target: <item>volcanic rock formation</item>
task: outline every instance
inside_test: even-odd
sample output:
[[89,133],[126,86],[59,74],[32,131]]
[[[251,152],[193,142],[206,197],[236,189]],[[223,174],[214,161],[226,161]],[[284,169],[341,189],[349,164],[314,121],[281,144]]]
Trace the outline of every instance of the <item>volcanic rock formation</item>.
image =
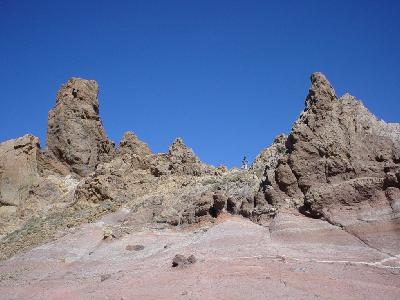
[[[358,100],[347,94],[338,99],[328,80],[320,73],[316,73],[311,76],[312,85],[306,100],[306,108],[294,125],[286,141],[286,150],[273,171],[266,170],[266,178],[262,185],[267,201],[275,205],[286,205],[288,202],[299,208],[301,212],[316,218],[322,217],[333,224],[342,226],[356,234],[366,242],[378,248],[384,247],[389,252],[396,252],[400,247],[400,227],[398,209],[399,196],[400,144],[400,124],[387,124],[373,116]],[[391,246],[383,246],[385,240],[390,241]]]
[[98,219],[103,215],[123,207],[130,211],[123,224],[131,230],[151,225],[157,228],[213,221],[223,213],[236,214],[266,226],[281,212],[301,213],[308,217],[321,218],[350,232],[371,246],[393,254],[400,248],[399,220],[400,202],[400,124],[385,124],[373,116],[358,100],[347,94],[338,98],[328,80],[320,72],[311,75],[311,87],[305,102],[305,108],[288,136],[279,135],[271,146],[263,150],[248,170],[218,168],[202,163],[180,138],[175,140],[167,153],[153,154],[147,145],[133,133],[127,132],[117,148],[107,137],[99,117],[98,86],[95,81],[72,78],[57,92],[56,105],[48,114],[47,149],[40,149],[39,140],[30,135],[0,144],[0,234],[4,235],[0,242],[1,254],[4,258],[42,243],[56,235],[60,230]]
[[77,78],[72,78],[57,92],[56,105],[49,113],[48,120],[47,141],[48,149],[61,161],[65,163],[70,167],[72,171],[80,175],[85,176],[94,171],[97,165],[101,162],[109,161],[114,151],[112,143],[108,139],[105,133],[99,116],[98,89],[98,85],[96,81],[92,80],[85,80]]

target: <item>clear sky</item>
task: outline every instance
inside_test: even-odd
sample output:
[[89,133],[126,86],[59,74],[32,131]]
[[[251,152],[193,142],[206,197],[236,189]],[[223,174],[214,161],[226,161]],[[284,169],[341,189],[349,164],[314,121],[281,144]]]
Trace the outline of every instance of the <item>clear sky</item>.
[[400,1],[303,0],[299,1],[205,1],[186,0],[178,1],[86,1],[0,0],[0,141],[31,133],[39,137],[44,148],[48,110],[55,104],[55,95],[60,85],[73,76],[97,80],[100,86],[100,113],[108,136],[117,144],[125,131],[132,130],[156,152],[165,152],[174,138],[181,137],[203,161],[213,164],[239,165],[244,153],[251,160],[281,132],[287,133],[302,110],[309,85],[309,75],[315,71],[323,71],[340,95],[348,91],[362,100],[374,114],[386,121],[400,122]]

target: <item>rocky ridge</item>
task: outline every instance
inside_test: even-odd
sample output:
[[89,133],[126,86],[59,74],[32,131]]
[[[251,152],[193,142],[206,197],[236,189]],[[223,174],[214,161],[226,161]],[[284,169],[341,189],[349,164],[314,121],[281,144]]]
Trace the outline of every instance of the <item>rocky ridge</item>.
[[311,76],[312,85],[306,100],[305,109],[294,125],[286,141],[285,155],[281,157],[275,169],[271,171],[266,170],[266,178],[262,185],[267,201],[273,204],[298,207],[300,212],[315,218],[322,218],[351,232],[370,245],[377,248],[385,248],[384,244],[392,244],[385,251],[396,253],[400,245],[399,201],[400,143],[399,145],[400,129],[399,124],[387,124],[374,116],[354,97],[347,94],[339,98],[330,84],[323,74],[317,72]]
[[202,163],[181,139],[176,139],[166,153],[153,154],[147,145],[130,132],[126,133],[117,147],[108,139],[99,116],[98,87],[96,81],[73,78],[63,85],[57,94],[55,107],[48,113],[47,148],[41,150],[38,138],[30,135],[0,144],[0,241],[1,257],[5,258],[54,238],[59,232],[96,219],[121,207],[127,208],[130,212],[123,222],[125,233],[145,227],[163,228],[212,221],[222,213],[237,214],[268,227],[277,214],[288,212],[299,213],[312,218],[320,218],[349,232],[372,247],[394,255],[400,247],[399,221],[400,199],[400,124],[385,124],[372,115],[359,100],[347,94],[338,98],[329,81],[320,72],[311,75],[311,87],[305,101],[305,107],[288,136],[279,135],[271,146],[262,151],[248,170],[218,168]]

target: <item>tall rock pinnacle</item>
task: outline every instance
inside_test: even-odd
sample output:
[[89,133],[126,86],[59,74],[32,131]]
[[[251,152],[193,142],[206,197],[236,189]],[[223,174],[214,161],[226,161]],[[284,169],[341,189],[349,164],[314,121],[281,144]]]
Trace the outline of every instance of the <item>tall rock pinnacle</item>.
[[113,146],[107,137],[104,130],[99,116],[98,89],[98,85],[96,81],[77,78],[71,78],[68,82],[61,87],[57,94],[56,101],[56,106],[48,113],[47,143],[48,149],[60,160],[70,166],[73,171],[80,175],[84,176],[93,171],[100,162],[109,160],[114,150]]
[[311,86],[306,101],[306,109],[295,123],[285,144],[286,150],[279,160],[276,168],[271,168],[265,172],[266,181],[264,187],[266,199],[271,203],[279,203],[286,206],[288,198],[296,205],[305,204],[300,210],[306,210],[314,217],[323,217],[335,224],[350,224],[350,217],[354,218],[352,222],[358,222],[351,210],[357,211],[363,207],[375,207],[384,206],[389,203],[397,209],[397,204],[393,204],[400,194],[400,183],[398,179],[400,164],[400,150],[399,137],[400,127],[396,124],[388,124],[377,119],[359,100],[347,94],[338,99],[328,80],[320,73],[314,73],[311,77]]
[[337,99],[335,92],[333,88],[330,83],[323,74],[319,72],[315,72],[310,76],[311,83],[311,87],[310,87],[308,96],[306,98],[306,107],[308,107],[319,102],[329,102],[333,100]]

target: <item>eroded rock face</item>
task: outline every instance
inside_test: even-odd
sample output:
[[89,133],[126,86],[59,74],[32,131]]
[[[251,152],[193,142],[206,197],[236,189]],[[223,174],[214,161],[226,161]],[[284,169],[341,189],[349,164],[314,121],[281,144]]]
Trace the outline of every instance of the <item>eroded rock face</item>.
[[377,119],[366,109],[360,101],[347,94],[338,99],[329,81],[320,73],[316,73],[311,76],[311,87],[306,100],[306,108],[294,125],[286,143],[286,154],[282,157],[273,172],[266,174],[267,179],[264,188],[267,199],[270,203],[286,203],[291,201],[293,206],[304,205],[303,209],[309,210],[312,215],[330,218],[329,210],[340,207],[356,207],[363,202],[372,203],[389,202],[384,191],[389,187],[398,188],[398,181],[396,175],[400,167],[398,158],[400,147],[399,139],[400,133],[398,124],[387,124]]
[[52,157],[47,155],[40,150],[39,139],[29,134],[14,140],[10,140],[0,144],[0,236],[11,232],[17,229],[30,219],[42,214],[45,215],[50,211],[54,212],[56,207],[62,208],[66,206],[69,200],[73,200],[73,191],[78,182],[71,174],[65,175],[63,167]]
[[269,170],[275,169],[277,166],[280,158],[284,156],[286,152],[286,146],[287,136],[284,134],[280,134],[275,138],[273,144],[268,147],[262,150],[258,156],[255,159],[250,169],[256,172],[257,176],[261,177],[263,174],[266,168]]
[[39,139],[29,134],[14,140],[10,140],[0,144],[0,205],[14,206],[17,207],[28,197],[30,187],[38,182],[39,178],[38,169]]
[[213,173],[213,169],[200,161],[194,153],[193,150],[186,146],[181,138],[177,138],[172,144],[169,148],[168,153],[154,156],[152,170],[153,175],[157,176],[168,175],[188,175],[199,176]]
[[98,89],[97,81],[72,78],[58,90],[56,101],[56,106],[50,111],[48,116],[47,145],[49,150],[61,161],[70,166],[71,170],[82,176],[85,176],[94,171],[97,165],[101,162],[109,161],[113,155],[114,151],[113,145],[107,137],[104,130],[99,116]]
[[[11,216],[29,229],[18,231],[17,238],[12,236],[8,239],[16,243],[0,244],[4,257],[48,238],[56,229],[93,220],[122,206],[130,211],[123,225],[132,228],[140,228],[144,226],[175,226],[212,221],[226,213],[240,215],[267,227],[278,213],[302,213],[307,216],[324,219],[344,229],[377,249],[395,254],[400,245],[400,225],[397,220],[400,210],[400,125],[385,123],[376,119],[360,102],[348,94],[338,98],[328,80],[320,72],[311,76],[311,87],[305,101],[305,108],[288,136],[279,135],[270,147],[263,150],[248,170],[228,169],[222,166],[217,168],[204,164],[181,139],[176,139],[165,153],[153,154],[147,145],[130,132],[126,133],[116,150],[106,136],[98,112],[98,87],[95,81],[72,78],[58,91],[56,106],[50,111],[47,138],[48,150],[40,151],[38,139],[30,135],[0,145],[0,235],[9,233],[16,228],[7,227]],[[29,224],[35,224],[35,230],[31,229]]]
[[128,153],[131,154],[135,154],[139,156],[143,156],[150,155],[151,151],[147,144],[140,140],[138,138],[133,132],[126,132],[123,137],[120,143],[119,148],[118,154],[123,155]]

